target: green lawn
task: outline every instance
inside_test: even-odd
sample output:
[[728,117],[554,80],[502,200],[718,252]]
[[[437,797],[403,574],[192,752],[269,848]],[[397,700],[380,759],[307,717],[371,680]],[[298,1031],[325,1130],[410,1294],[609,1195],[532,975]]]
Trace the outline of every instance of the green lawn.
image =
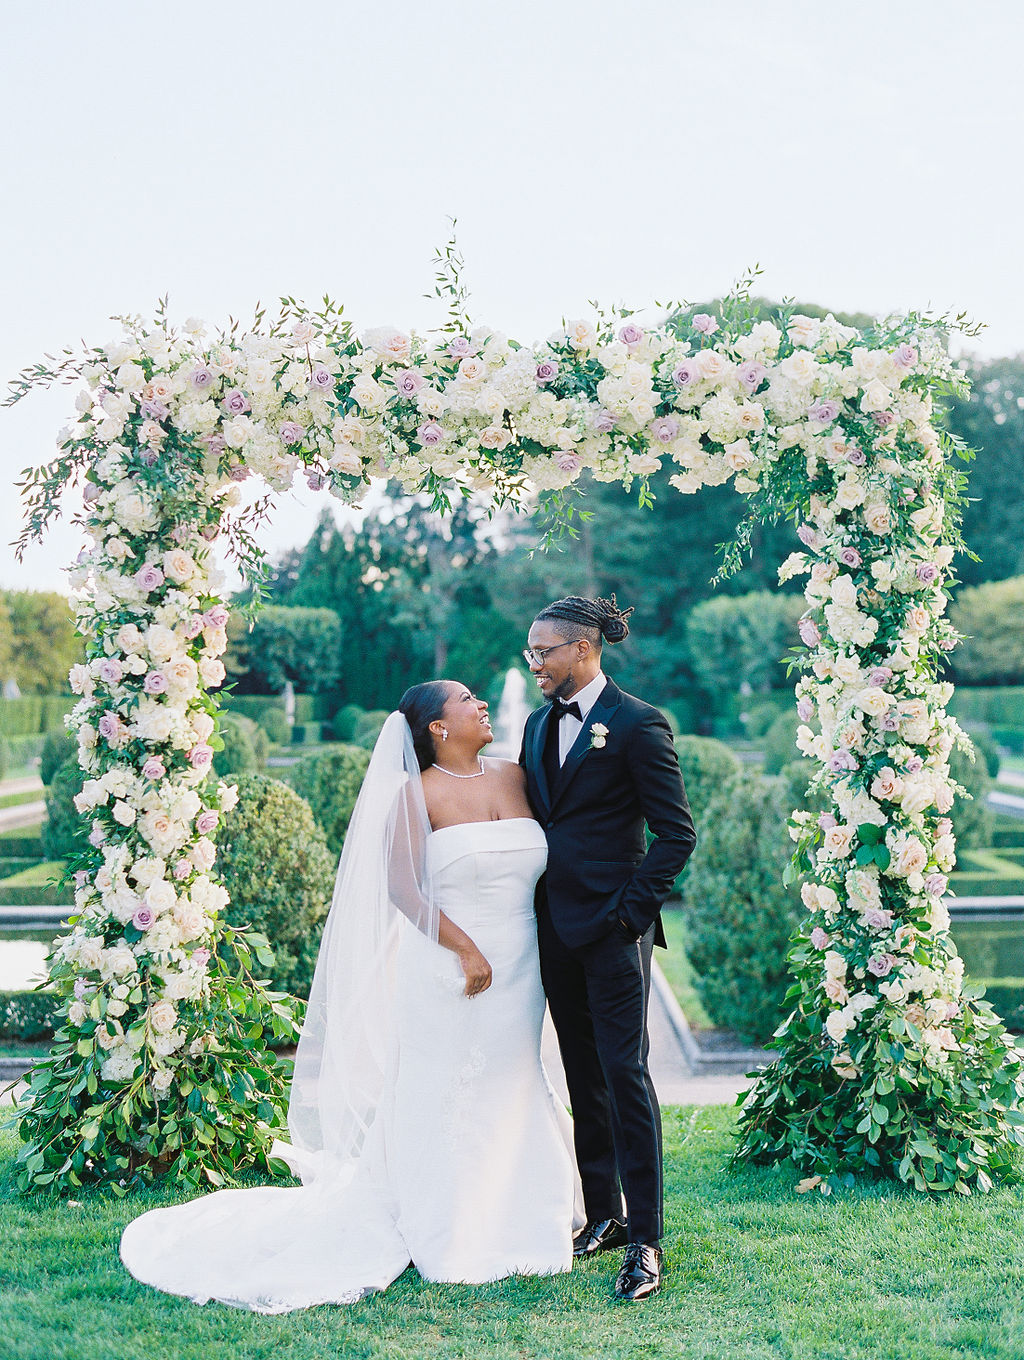
[[136,1213],[174,1197],[154,1193],[121,1203],[101,1194],[82,1194],[77,1204],[13,1198],[0,1169],[4,1248],[0,1269],[0,1350],[6,1360],[287,1360],[337,1357],[388,1360],[533,1360],[650,1358],[658,1360],[943,1360],[966,1356],[1019,1360],[1024,1354],[1024,1237],[1020,1230],[1024,1190],[1003,1187],[981,1200],[927,1199],[889,1184],[868,1185],[829,1199],[794,1194],[794,1173],[765,1169],[732,1176],[724,1170],[732,1115],[724,1109],[672,1109],[665,1111],[668,1230],[666,1235],[667,1283],[661,1297],[639,1306],[617,1305],[611,1293],[617,1258],[608,1255],[563,1277],[505,1281],[482,1287],[430,1285],[409,1270],[390,1290],[350,1308],[323,1307],[282,1317],[255,1316],[210,1304],[201,1309],[138,1285],[121,1269],[116,1250],[120,1228]]

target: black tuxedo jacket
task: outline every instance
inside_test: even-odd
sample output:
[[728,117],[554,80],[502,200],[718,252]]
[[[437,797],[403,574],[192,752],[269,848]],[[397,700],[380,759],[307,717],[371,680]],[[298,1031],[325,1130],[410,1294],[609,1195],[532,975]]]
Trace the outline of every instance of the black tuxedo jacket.
[[[537,888],[540,899],[546,903],[556,934],[570,947],[581,947],[607,934],[621,916],[640,935],[656,923],[656,943],[665,945],[659,911],[697,841],[668,722],[657,709],[625,693],[609,680],[565,759],[554,788],[549,787],[543,759],[552,709],[547,703],[527,720],[520,760],[526,771],[529,801],[549,840],[547,869]],[[603,747],[593,746],[592,725],[603,724],[608,730]],[[645,821],[654,838],[647,849]]]

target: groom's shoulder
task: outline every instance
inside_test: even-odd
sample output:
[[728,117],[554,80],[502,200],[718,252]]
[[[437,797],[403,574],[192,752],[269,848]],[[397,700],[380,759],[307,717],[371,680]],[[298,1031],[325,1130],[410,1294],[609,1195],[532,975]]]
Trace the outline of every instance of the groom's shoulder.
[[635,721],[656,721],[667,725],[667,721],[661,709],[621,689],[610,682],[614,687],[616,701],[625,714]]

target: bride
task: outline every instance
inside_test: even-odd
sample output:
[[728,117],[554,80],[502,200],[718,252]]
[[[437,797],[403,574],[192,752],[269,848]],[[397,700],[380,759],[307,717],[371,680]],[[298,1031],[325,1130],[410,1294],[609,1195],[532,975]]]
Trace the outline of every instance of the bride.
[[121,1239],[121,1259],[139,1281],[202,1303],[209,1299],[274,1314],[323,1303],[350,1303],[391,1283],[411,1262],[428,1281],[482,1283],[515,1273],[550,1274],[571,1269],[575,1176],[567,1114],[549,1084],[540,1056],[544,998],[539,974],[533,888],[546,864],[545,836],[530,812],[519,765],[480,756],[492,737],[486,705],[460,683],[437,681],[411,687],[380,733],[348,831],[296,1056],[288,1117],[290,1141],[273,1149],[301,1179],[302,1186],[226,1190],[145,1214],[128,1225]]

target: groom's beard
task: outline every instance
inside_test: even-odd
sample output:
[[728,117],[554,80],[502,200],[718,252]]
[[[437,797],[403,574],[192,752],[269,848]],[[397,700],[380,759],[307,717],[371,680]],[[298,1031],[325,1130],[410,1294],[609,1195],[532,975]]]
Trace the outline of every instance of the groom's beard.
[[548,703],[552,703],[556,699],[565,699],[575,693],[579,687],[571,672],[556,688],[549,696],[545,696]]

